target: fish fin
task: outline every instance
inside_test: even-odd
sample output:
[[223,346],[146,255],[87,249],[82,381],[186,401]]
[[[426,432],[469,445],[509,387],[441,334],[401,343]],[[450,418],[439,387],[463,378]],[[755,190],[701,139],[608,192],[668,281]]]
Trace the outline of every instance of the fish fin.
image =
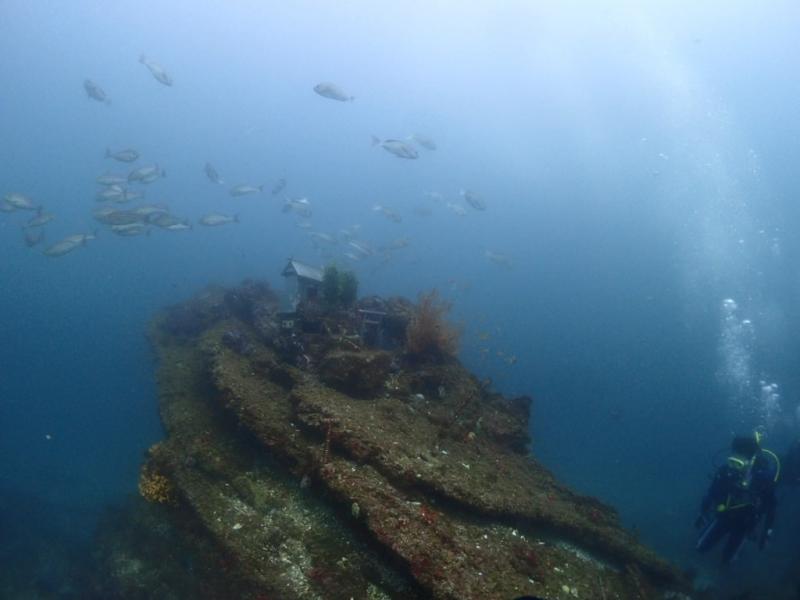
[[233,221],[236,223],[240,223],[239,214],[235,214],[233,217]]
[[166,170],[162,169],[161,170],[161,176],[166,178],[167,174]]
[[380,145],[381,141],[379,138],[374,135],[372,135],[371,138],[371,146],[374,147],[377,145]]
[[139,61],[142,64],[146,64],[147,60],[145,55],[144,54],[140,54]]

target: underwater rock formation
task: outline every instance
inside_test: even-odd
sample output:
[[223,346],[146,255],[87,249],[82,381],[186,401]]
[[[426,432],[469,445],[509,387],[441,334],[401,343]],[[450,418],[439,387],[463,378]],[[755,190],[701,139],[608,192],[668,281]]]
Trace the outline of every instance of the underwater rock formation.
[[211,288],[186,303],[163,311],[153,322],[149,336],[159,360],[160,409],[167,436],[150,450],[143,468],[143,485],[172,531],[183,531],[182,544],[193,546],[196,564],[221,565],[219,570],[196,569],[193,586],[207,576],[210,598],[223,578],[240,599],[511,599],[527,594],[545,598],[677,598],[687,585],[680,573],[622,529],[613,508],[568,490],[528,454],[530,398],[508,399],[486,388],[452,356],[426,361],[408,356],[400,334],[413,315],[413,306],[402,300],[363,299],[350,311],[279,314],[277,298],[267,285],[248,283],[234,290]]

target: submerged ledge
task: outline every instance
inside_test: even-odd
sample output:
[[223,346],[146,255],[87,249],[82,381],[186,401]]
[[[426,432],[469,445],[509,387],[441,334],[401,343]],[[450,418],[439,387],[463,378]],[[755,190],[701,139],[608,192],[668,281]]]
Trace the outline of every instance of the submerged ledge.
[[[464,598],[509,600],[525,594],[545,598],[681,598],[689,586],[682,574],[622,528],[612,507],[570,491],[528,453],[529,398],[503,398],[473,376],[450,354],[411,354],[403,336],[418,307],[402,299],[363,298],[351,308],[325,311],[309,306],[292,315],[280,314],[277,296],[265,283],[246,282],[234,289],[210,288],[190,300],[159,313],[151,325],[150,338],[158,360],[159,403],[167,438],[151,448],[141,471],[140,491],[152,504],[141,526],[152,528],[158,520],[179,539],[193,560],[192,589],[202,589],[204,598],[231,597],[259,599]],[[123,593],[139,585],[144,573],[165,572],[162,582],[175,597],[189,597],[181,578],[165,575],[181,568],[139,545],[140,570],[117,569],[105,583]],[[365,343],[364,315],[379,315],[380,347]],[[162,558],[148,563],[148,554]]]

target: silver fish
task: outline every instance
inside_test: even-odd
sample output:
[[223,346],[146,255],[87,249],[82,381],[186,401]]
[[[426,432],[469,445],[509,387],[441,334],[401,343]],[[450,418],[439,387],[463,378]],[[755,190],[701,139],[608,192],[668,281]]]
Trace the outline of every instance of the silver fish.
[[131,210],[130,212],[134,214],[138,215],[144,219],[148,219],[152,217],[151,216],[159,214],[168,214],[168,209],[164,206],[150,204],[152,205],[144,205]]
[[238,185],[231,188],[229,192],[230,196],[236,197],[263,192],[263,185],[254,186],[250,185],[243,185]]
[[96,193],[96,200],[100,202],[107,201],[118,201],[125,196],[125,190],[122,186],[115,184],[106,187]]
[[143,184],[147,184],[151,183],[166,175],[164,171],[153,171],[143,176],[139,181],[139,182]]
[[180,222],[182,223],[177,223],[164,227],[165,230],[170,231],[178,231],[191,230],[192,226],[187,222]]
[[13,205],[9,203],[4,199],[3,199],[1,204],[0,202],[0,212],[9,213],[14,212],[17,210]]
[[161,169],[158,164],[154,164],[137,168],[130,172],[127,178],[128,182],[138,181],[143,182],[148,182],[163,176],[166,176],[166,172]]
[[218,172],[211,164],[207,162],[204,167],[204,171],[209,180],[213,183],[218,184],[224,184],[224,180],[220,177]]
[[407,139],[429,150],[433,151],[437,149],[437,145],[434,140],[427,136],[415,133],[410,135]]
[[393,222],[398,223],[402,222],[402,217],[397,213],[391,209],[387,207],[380,205],[376,205],[373,207],[373,211],[382,213],[386,218]]
[[75,234],[67,237],[45,249],[43,253],[47,256],[54,257],[59,257],[67,254],[80,247],[86,245],[87,241],[95,239],[94,234]]
[[41,227],[46,224],[55,219],[55,214],[45,212],[40,208],[36,216],[32,217],[24,226],[24,228],[34,228]]
[[239,219],[238,215],[230,216],[215,213],[211,213],[204,216],[199,220],[199,224],[207,226],[219,226],[231,223],[238,223]]
[[412,146],[400,140],[392,139],[381,140],[373,135],[372,138],[372,147],[380,146],[390,153],[400,158],[409,159],[417,159],[419,155],[418,151]]
[[312,210],[310,202],[307,198],[303,197],[304,198],[287,198],[282,209],[282,212],[292,212],[304,218],[310,218],[312,215]]
[[111,225],[126,225],[146,221],[148,216],[139,214],[134,211],[124,210],[116,210],[110,207],[103,207],[105,208],[94,211],[93,215],[96,220],[104,224]]
[[190,229],[191,227],[188,221],[189,220],[181,219],[169,213],[159,213],[151,215],[147,219],[148,222],[163,229],[172,230],[174,231],[184,229]]
[[112,152],[108,147],[105,152],[105,158],[112,158],[118,161],[127,163],[134,162],[138,159],[140,155],[135,149],[129,148],[124,149],[117,152]]
[[358,232],[360,229],[360,225],[354,225],[349,228],[346,228],[339,230],[338,234],[341,240],[345,242],[348,242],[357,238]]
[[161,83],[167,86],[172,86],[173,80],[171,76],[157,63],[146,58],[146,57],[143,53],[139,58],[139,62],[147,67],[154,78]]
[[131,237],[149,233],[149,229],[144,223],[129,223],[127,224],[112,225],[111,230],[116,234],[125,237]]
[[470,190],[461,190],[460,194],[470,206],[477,210],[481,210],[482,211],[486,209],[486,204],[482,197],[478,194]]
[[459,216],[466,216],[466,211],[462,205],[450,202],[446,203],[446,207],[454,213]]
[[24,239],[27,247],[32,247],[37,245],[43,241],[44,237],[44,229],[40,228],[34,228],[32,229],[26,229],[24,233]]
[[4,197],[4,201],[15,209],[20,210],[38,210],[39,206],[33,200],[21,193],[11,192]]
[[102,88],[90,79],[86,79],[83,85],[88,97],[97,101],[105,103],[105,104],[110,106],[111,102],[106,93]]
[[96,182],[101,185],[108,186],[119,185],[123,184],[127,182],[127,176],[107,173],[97,177]]
[[319,95],[326,98],[343,102],[352,101],[356,98],[353,96],[347,94],[335,84],[328,82],[323,82],[314,86],[313,90]]
[[330,234],[318,232],[310,232],[310,236],[314,242],[321,243],[329,245],[333,245],[337,244],[337,240],[332,236]]
[[125,203],[134,200],[140,199],[144,197],[144,193],[140,192],[131,191],[118,185],[112,185],[103,190],[100,190],[96,195],[96,199],[99,201],[112,201],[118,203]]
[[424,191],[423,194],[426,197],[437,202],[441,202],[445,199],[442,193],[435,191]]
[[54,257],[59,257],[67,254],[80,247],[84,244],[70,240],[62,240],[45,249],[43,253],[47,256]]
[[271,194],[274,196],[281,192],[286,186],[287,182],[285,178],[281,178],[276,182],[271,191]]
[[183,222],[181,220],[168,212],[164,212],[162,213],[155,213],[151,214],[146,217],[147,222],[156,226],[164,228]]
[[351,241],[347,244],[360,255],[363,257],[371,256],[374,254],[374,250],[366,242],[360,241]]
[[108,206],[103,206],[92,211],[92,213],[95,219],[103,222],[103,219],[117,211],[113,208]]
[[117,202],[128,202],[132,200],[139,200],[145,198],[145,193],[143,192],[132,191],[128,189],[125,189],[122,197],[115,200]]
[[90,234],[84,233],[71,235],[64,238],[64,241],[68,241],[81,244],[86,244],[86,242],[96,239],[96,231]]
[[484,254],[487,259],[494,264],[503,268],[509,269],[513,267],[513,263],[511,259],[505,255],[501,254],[488,250],[486,250]]
[[390,251],[397,250],[408,247],[410,243],[409,239],[404,237],[393,240],[388,244],[380,248],[383,251]]

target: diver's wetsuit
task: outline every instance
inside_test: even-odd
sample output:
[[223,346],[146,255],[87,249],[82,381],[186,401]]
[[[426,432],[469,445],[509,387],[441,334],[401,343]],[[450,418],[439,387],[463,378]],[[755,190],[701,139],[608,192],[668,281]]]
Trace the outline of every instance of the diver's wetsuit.
[[772,527],[777,503],[775,493],[776,464],[769,454],[760,451],[749,470],[745,471],[726,465],[719,468],[701,505],[701,515],[712,513],[710,520],[705,524],[698,540],[696,548],[701,552],[706,552],[718,544],[723,537],[728,537],[723,550],[723,563],[727,564],[735,559],[745,540],[755,529],[759,521],[764,518],[763,532],[760,543],[762,548]]

